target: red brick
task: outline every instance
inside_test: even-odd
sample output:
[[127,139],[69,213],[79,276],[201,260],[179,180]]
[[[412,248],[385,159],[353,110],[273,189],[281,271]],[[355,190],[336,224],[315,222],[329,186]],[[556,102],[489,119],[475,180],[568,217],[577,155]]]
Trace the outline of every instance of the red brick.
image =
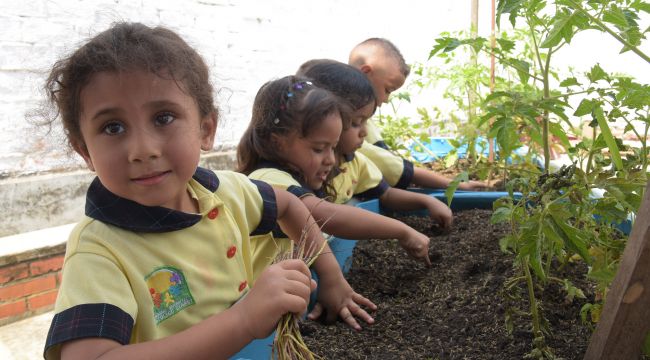
[[35,310],[47,306],[51,306],[55,303],[58,292],[58,290],[51,290],[51,291],[33,296],[29,297],[27,300],[28,306],[30,310]]
[[0,288],[0,302],[6,301],[38,293],[56,288],[56,275],[47,275],[49,276],[35,278],[8,286]]
[[14,302],[0,305],[0,318],[6,318],[18,315],[23,314],[27,309],[26,303],[24,299]]
[[22,279],[28,277],[29,273],[28,268],[28,263],[20,263],[16,264],[7,266],[0,268],[0,283],[5,284],[9,282]]
[[32,276],[40,275],[46,273],[60,270],[62,267],[64,256],[60,254],[60,256],[51,257],[46,259],[33,261],[30,265],[30,271]]

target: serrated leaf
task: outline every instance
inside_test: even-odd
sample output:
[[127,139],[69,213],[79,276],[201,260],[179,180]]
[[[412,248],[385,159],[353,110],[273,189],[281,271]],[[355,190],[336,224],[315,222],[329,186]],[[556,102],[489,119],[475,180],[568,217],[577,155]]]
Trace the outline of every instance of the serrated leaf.
[[552,29],[544,40],[540,45],[540,48],[550,48],[556,46],[564,39],[569,43],[573,35],[572,26],[573,28],[572,19],[574,14],[563,13],[559,13],[561,14],[556,14]]
[[613,7],[603,12],[602,20],[606,22],[610,23],[614,25],[620,29],[624,29],[628,27],[628,22],[624,13],[617,7]]
[[596,105],[592,100],[588,99],[583,99],[576,110],[573,115],[576,116],[583,116],[589,114],[591,114],[593,110]]
[[498,42],[499,46],[502,50],[502,51],[507,52],[511,51],[515,46],[515,42],[510,40],[500,38],[495,40]]
[[601,68],[599,64],[595,64],[592,68],[588,74],[587,72],[587,76],[592,83],[593,83],[599,80],[607,80],[608,76],[606,72]]
[[580,84],[575,77],[569,77],[571,78],[564,79],[560,84],[561,88],[562,87],[579,86]]

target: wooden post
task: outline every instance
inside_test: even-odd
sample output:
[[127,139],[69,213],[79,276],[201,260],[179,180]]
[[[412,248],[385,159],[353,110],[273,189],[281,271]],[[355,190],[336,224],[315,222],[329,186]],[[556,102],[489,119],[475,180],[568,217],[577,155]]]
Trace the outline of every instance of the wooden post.
[[600,320],[595,331],[592,336],[584,360],[625,359],[638,359],[644,340],[650,329],[650,183],[647,184],[643,201],[640,208],[622,258],[620,266],[607,296]]

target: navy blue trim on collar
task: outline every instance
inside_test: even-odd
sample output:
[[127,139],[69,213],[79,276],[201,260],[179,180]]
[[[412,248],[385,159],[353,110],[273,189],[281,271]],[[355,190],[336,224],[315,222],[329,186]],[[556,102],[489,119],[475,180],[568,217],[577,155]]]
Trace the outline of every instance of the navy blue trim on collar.
[[390,150],[386,143],[382,140],[379,140],[372,145],[374,145],[387,150]]
[[345,160],[345,162],[352,162],[350,161],[354,160],[355,156],[355,152],[351,153],[353,154],[344,154],[343,157]]
[[110,339],[116,341],[122,345],[129,344],[134,322],[133,318],[130,315],[112,304],[96,303],[94,304],[83,304],[72,307],[59,313],[55,314],[51,323],[46,340],[44,353],[52,346],[68,341],[90,337],[97,337]]
[[[134,201],[117,196],[104,187],[97,176],[89,187],[86,198],[85,213],[88,217],[134,232],[157,233],[175,231],[189,227],[200,221],[203,216],[196,214],[191,214],[157,206],[152,207],[141,205]],[[193,178],[207,189],[213,192],[219,188],[219,180],[215,173],[207,169],[197,168]]]

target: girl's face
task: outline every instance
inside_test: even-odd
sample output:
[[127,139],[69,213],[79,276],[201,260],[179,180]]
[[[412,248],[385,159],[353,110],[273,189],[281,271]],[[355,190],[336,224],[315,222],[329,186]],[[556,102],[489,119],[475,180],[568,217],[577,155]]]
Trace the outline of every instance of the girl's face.
[[103,72],[95,74],[81,92],[81,104],[80,125],[83,143],[75,146],[91,170],[95,171],[103,185],[116,195],[147,206],[160,206],[186,212],[195,212],[199,209],[187,191],[187,184],[198,166],[200,151],[212,149],[216,127],[216,119],[212,114],[201,119],[196,101],[184,92],[175,81],[162,78],[146,71],[132,71],[123,73]]
[[370,102],[365,106],[357,110],[353,113],[350,126],[348,129],[344,130],[341,136],[339,147],[343,155],[351,155],[362,146],[364,139],[367,134],[366,127],[367,120],[373,115],[375,108],[374,102]]
[[302,137],[296,132],[277,138],[280,156],[292,166],[301,172],[307,187],[313,190],[317,190],[321,188],[335,164],[335,159],[334,150],[339,140],[342,129],[342,120],[339,113],[337,112],[329,115],[317,126],[312,129],[306,137]]

